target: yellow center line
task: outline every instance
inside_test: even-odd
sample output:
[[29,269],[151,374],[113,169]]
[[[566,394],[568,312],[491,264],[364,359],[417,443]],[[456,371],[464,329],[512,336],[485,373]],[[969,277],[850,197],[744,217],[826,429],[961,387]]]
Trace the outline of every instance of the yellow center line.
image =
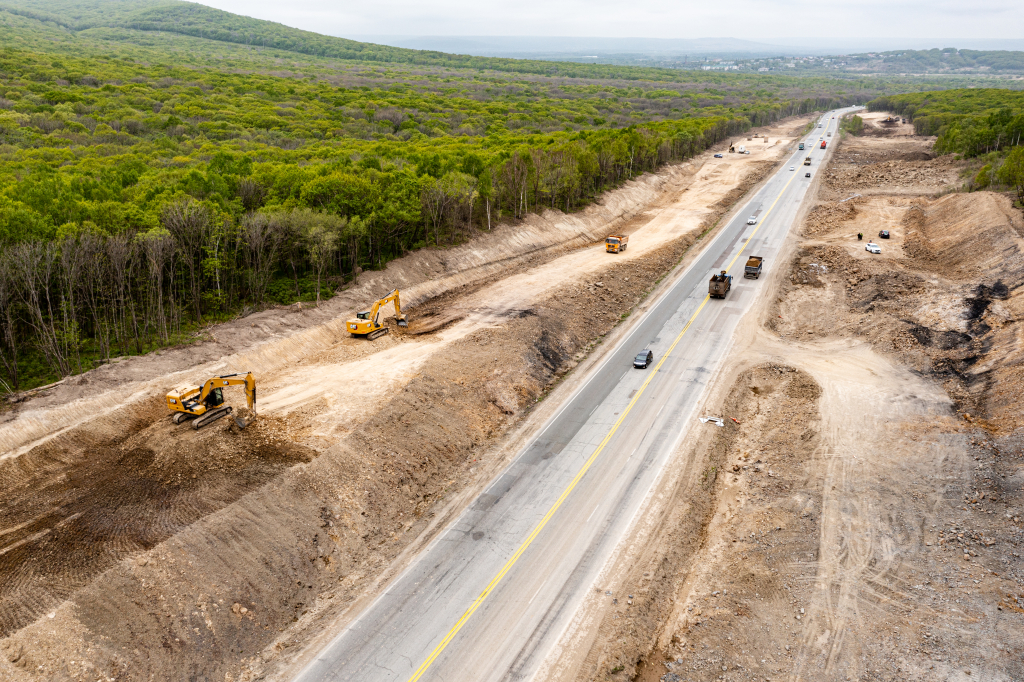
[[[671,354],[675,348],[709,300],[710,296],[706,294],[704,300],[692,315],[666,352],[661,358],[635,395],[595,450],[544,516],[523,542],[441,641],[413,674],[407,682],[417,682],[426,672],[437,658],[497,586],[548,523],[601,453],[640,398],[658,371]],[[786,184],[749,236],[740,250],[730,263],[727,270],[734,264],[773,209],[792,181],[793,177]]]

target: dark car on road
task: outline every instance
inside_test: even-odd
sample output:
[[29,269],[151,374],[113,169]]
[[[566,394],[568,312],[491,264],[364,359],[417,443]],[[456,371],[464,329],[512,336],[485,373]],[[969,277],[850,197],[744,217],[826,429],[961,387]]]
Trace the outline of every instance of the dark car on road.
[[714,154],[714,158],[723,158],[723,155],[721,154]]
[[889,239],[890,237],[890,232],[887,230],[881,230],[879,233],[879,237],[883,239]]
[[653,351],[645,349],[635,356],[633,363],[634,368],[641,368],[646,369],[653,360]]

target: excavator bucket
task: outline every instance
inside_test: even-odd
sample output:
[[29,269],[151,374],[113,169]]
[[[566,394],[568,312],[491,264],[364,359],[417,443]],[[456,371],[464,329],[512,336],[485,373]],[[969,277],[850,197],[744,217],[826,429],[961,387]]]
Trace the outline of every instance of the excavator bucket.
[[397,319],[397,323],[399,327],[408,327],[408,323],[407,318],[403,317]]

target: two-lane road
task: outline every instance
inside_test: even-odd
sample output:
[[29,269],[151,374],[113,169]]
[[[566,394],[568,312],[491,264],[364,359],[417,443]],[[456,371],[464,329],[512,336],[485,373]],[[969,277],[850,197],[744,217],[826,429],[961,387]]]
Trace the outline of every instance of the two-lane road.
[[[434,681],[457,682],[528,679],[563,632],[603,566],[627,532],[644,499],[687,428],[695,424],[694,413],[712,375],[724,357],[739,318],[748,310],[760,281],[742,277],[747,255],[764,256],[764,275],[778,265],[777,257],[811,182],[804,172],[817,173],[825,157],[818,138],[831,142],[841,112],[828,112],[803,140],[809,149],[796,151],[647,312],[509,466],[467,510],[420,555],[366,611],[348,625],[298,676],[302,682],[341,680],[356,682]],[[722,268],[734,275],[732,291],[724,300],[707,298],[707,280]],[[632,357],[643,348],[653,349],[656,362],[647,370],[632,370]],[[813,159],[811,168],[801,165],[808,154]],[[757,214],[757,224],[747,225],[747,217]]]

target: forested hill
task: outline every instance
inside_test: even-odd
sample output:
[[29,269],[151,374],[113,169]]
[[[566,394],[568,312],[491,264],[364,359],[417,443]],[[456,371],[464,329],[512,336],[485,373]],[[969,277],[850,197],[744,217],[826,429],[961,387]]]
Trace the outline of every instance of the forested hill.
[[210,321],[226,319],[247,308],[321,298],[411,250],[459,243],[500,221],[551,208],[574,212],[612,187],[664,164],[686,159],[755,125],[922,87],[905,79],[770,76],[471,58],[383,47],[312,34],[187,3],[84,0],[0,0],[0,392],[34,386],[93,367],[100,361],[178,343]]
[[437,53],[390,47],[317,34],[272,22],[245,17],[195,3],[169,0],[135,0],[128,2],[113,0],[1,0],[0,10],[44,22],[52,23],[74,32],[103,28],[117,28],[175,33],[224,42],[272,48],[316,56],[371,61],[415,63],[431,63],[441,60],[458,63],[472,59]]

